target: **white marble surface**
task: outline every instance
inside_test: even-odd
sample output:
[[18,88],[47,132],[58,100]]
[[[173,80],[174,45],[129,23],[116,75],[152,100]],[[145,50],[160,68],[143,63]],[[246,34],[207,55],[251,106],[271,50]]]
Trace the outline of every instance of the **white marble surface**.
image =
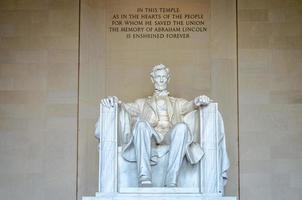
[[[100,108],[100,117],[96,127],[96,136],[100,139],[99,168],[99,191],[95,197],[83,197],[83,200],[94,199],[159,199],[194,199],[234,199],[234,197],[228,197],[222,198],[227,177],[227,171],[229,167],[229,162],[226,150],[223,120],[218,110],[218,103],[212,103],[207,96],[199,96],[191,101],[168,96],[167,86],[170,79],[169,70],[163,65],[158,65],[153,68],[151,79],[154,84],[155,91],[153,96],[137,100],[133,103],[123,103],[116,97],[110,97],[103,99]],[[152,181],[152,186],[143,189],[138,186],[144,186],[140,180],[141,174],[147,175],[148,180]],[[165,187],[168,179],[173,180],[176,176],[176,187],[171,188]],[[171,138],[168,143],[163,142],[167,134]],[[151,139],[155,139],[157,145],[153,146]],[[167,176],[172,168],[172,176]],[[153,152],[157,158],[153,160]]]
[[99,190],[106,193],[117,192],[117,163],[117,153],[118,149],[117,140],[117,107],[111,107],[101,106],[100,111],[102,119],[100,122],[100,127],[101,129],[99,139],[100,137],[99,152]]
[[[185,160],[183,163],[179,176],[179,186],[183,187],[200,188],[201,193],[223,193],[223,177],[228,165],[228,160],[225,151],[224,132],[223,123],[218,111],[218,103],[212,103],[195,114],[194,113],[186,117],[192,118],[195,115],[200,115],[200,130],[198,130],[200,143],[204,150],[205,154],[201,161],[201,164],[192,165]],[[109,113],[106,109],[101,109],[103,113],[100,113],[105,120],[101,123],[108,122],[99,129],[106,127],[111,127],[102,132],[107,135],[104,135],[100,142],[101,149],[100,156],[100,191],[105,192],[114,192],[119,189],[133,187],[137,187],[137,176],[136,163],[126,161],[121,155],[121,147],[118,147],[119,151],[115,152],[115,148],[117,148],[116,134],[117,128],[111,128],[116,126],[116,113],[113,108]],[[167,155],[165,155],[160,160],[157,165],[152,166],[153,172],[154,186],[162,186],[164,175],[164,169],[166,165]],[[111,133],[116,136],[108,140],[108,133]],[[187,123],[191,126],[195,126],[196,125]],[[114,171],[118,169],[118,174]],[[106,147],[102,147],[102,146],[110,145]],[[118,160],[116,162],[116,156]]]
[[139,199],[148,200],[237,200],[237,198],[235,197],[223,197],[215,195],[211,195],[191,194],[162,194],[164,193],[158,194],[99,194],[97,193],[95,197],[83,197],[82,200],[141,200]]
[[[137,167],[135,162],[129,162],[124,159],[121,154],[121,148],[119,148],[118,161],[118,170],[119,177],[118,175],[119,190],[126,188],[133,188],[138,187],[137,171],[136,168]],[[193,165],[184,160],[179,175],[179,179],[178,181],[179,187],[192,188],[199,190],[199,164]],[[152,166],[152,182],[154,187],[161,187],[163,184],[165,176],[165,167],[167,163],[168,153],[161,158],[157,165]],[[168,146],[165,147],[168,148]]]

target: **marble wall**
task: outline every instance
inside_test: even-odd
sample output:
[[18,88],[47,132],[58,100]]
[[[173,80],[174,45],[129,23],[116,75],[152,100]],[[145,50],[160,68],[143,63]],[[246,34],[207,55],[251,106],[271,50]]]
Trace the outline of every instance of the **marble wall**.
[[[172,77],[170,88],[171,95],[191,99],[196,96],[202,94],[208,95],[220,104],[220,109],[224,117],[227,134],[228,151],[231,161],[230,180],[225,193],[231,195],[238,195],[238,175],[237,140],[238,136],[237,117],[237,77],[236,54],[236,2],[232,0],[181,0],[173,1],[173,5],[161,0],[152,1],[146,0],[130,0],[126,1],[116,0],[82,0],[81,5],[80,79],[79,102],[79,171],[78,175],[79,195],[93,195],[97,189],[97,141],[93,135],[95,123],[99,112],[98,108],[101,99],[109,95],[116,95],[123,101],[127,102],[135,99],[152,95],[153,87],[149,77],[149,73],[153,65],[161,63],[165,64],[171,69]],[[124,34],[108,32],[108,28],[114,13],[135,13],[137,7],[181,7],[185,13],[205,13],[208,31],[199,34],[195,34],[189,39],[126,39]]]
[[[93,195],[97,188],[97,142],[93,135],[95,121],[98,114],[98,104],[100,99],[107,95],[115,94],[126,102],[151,93],[152,84],[143,82],[149,78],[147,73],[155,61],[165,63],[171,68],[173,76],[171,87],[172,94],[190,99],[201,92],[207,94],[219,102],[226,122],[227,138],[232,165],[230,174],[231,178],[227,190],[227,195],[239,195],[244,200],[254,199],[262,200],[301,199],[302,192],[302,133],[302,11],[301,0],[237,0],[238,8],[236,12],[236,0],[176,0],[175,5],[187,4],[189,9],[199,9],[191,5],[207,5],[211,25],[209,31],[202,37],[186,42],[174,40],[163,42],[139,42],[132,44],[117,36],[107,34],[108,14],[127,6],[124,1],[114,0],[36,0],[0,0],[0,198],[13,200],[22,199],[79,199],[83,195]],[[149,5],[150,1],[140,0],[140,4]],[[129,0],[136,8],[138,1]],[[238,127],[239,131],[239,159],[238,156]],[[236,13],[238,21],[238,29],[236,33]],[[158,4],[165,5],[164,1],[157,0]],[[238,78],[237,76],[236,59],[238,59]],[[238,49],[236,49],[236,34],[238,38]],[[189,69],[190,73],[186,74],[184,69]],[[166,49],[161,54],[158,49]],[[82,21],[79,28],[79,17]],[[138,73],[133,77],[133,71]],[[121,91],[120,84],[124,85]]]
[[240,158],[240,186],[241,200],[282,200],[287,199],[296,200],[301,199],[302,193],[302,131],[302,50],[302,2],[298,0],[238,0],[238,34],[239,100]]
[[31,200],[51,200],[55,199],[74,200],[76,195],[77,133],[77,117],[78,43],[78,23],[79,11],[78,1],[68,0],[61,1],[51,0],[47,1],[43,0],[22,1],[0,0],[0,7],[0,199],[18,200],[22,199]]

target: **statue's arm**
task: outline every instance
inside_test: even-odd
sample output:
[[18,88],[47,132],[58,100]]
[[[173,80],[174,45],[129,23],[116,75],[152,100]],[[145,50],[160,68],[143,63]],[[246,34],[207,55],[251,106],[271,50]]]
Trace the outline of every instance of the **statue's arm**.
[[138,116],[140,111],[139,106],[140,105],[135,102],[131,103],[121,103],[120,105],[122,109],[123,109],[130,114],[130,116],[134,117]]
[[115,96],[108,96],[108,97],[101,100],[102,107],[103,106],[109,107],[113,107],[117,106],[122,109],[129,113],[132,116],[137,116],[139,113],[139,99],[132,103],[125,103],[121,101]]
[[184,102],[182,103],[181,110],[181,114],[184,115],[185,115],[193,111],[199,107],[194,103],[193,99],[192,101],[189,101],[183,100]]
[[195,98],[193,98],[195,99],[191,101],[187,101],[183,100],[185,101],[182,105],[182,115],[185,115],[194,110],[200,107],[201,106],[207,106],[212,100],[208,97],[204,95],[200,95],[202,96],[199,96]]

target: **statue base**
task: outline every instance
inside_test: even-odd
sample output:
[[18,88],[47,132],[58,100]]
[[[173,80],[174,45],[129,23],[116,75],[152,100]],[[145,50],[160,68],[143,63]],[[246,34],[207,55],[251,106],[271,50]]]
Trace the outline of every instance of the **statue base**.
[[96,193],[96,197],[82,197],[82,200],[142,200],[140,199],[149,200],[162,200],[160,199],[169,200],[189,200],[187,199],[194,200],[237,200],[237,198],[235,197],[223,197],[219,195],[215,194],[212,195],[210,194],[205,195],[197,193],[194,194],[190,193],[184,194],[186,193],[179,193],[178,189],[176,188],[172,188],[174,189],[169,189],[172,191],[164,191],[170,193],[151,193],[151,189],[149,193],[144,193],[146,192],[145,190],[143,194],[142,191],[138,190],[137,193]]

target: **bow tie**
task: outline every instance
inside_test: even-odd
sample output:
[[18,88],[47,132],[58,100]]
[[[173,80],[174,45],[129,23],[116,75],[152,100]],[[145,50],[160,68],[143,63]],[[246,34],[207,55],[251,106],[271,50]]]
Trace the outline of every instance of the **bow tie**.
[[168,96],[169,94],[170,93],[166,90],[160,91],[159,90],[155,90],[154,94],[152,95],[157,96]]

